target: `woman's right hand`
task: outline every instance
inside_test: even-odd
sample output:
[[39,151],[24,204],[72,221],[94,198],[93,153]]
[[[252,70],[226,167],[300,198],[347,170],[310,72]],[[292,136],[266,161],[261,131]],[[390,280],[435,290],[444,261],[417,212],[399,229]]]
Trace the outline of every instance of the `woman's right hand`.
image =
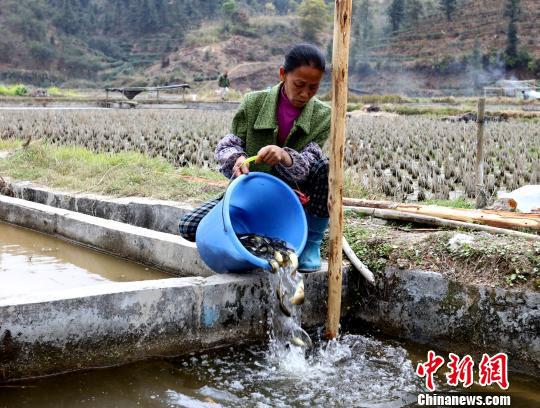
[[241,164],[247,159],[245,156],[241,156],[237,158],[233,167],[233,174],[235,178],[243,174],[248,174],[249,172],[249,164],[243,165]]

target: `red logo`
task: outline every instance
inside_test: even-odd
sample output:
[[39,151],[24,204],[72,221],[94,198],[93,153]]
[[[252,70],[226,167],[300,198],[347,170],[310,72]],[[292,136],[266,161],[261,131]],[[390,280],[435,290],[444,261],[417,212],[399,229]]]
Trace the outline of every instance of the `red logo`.
[[473,370],[474,362],[471,356],[467,355],[462,359],[460,360],[459,356],[452,353],[449,354],[450,362],[446,365],[450,370],[450,372],[446,374],[447,384],[453,386],[458,386],[461,381],[464,387],[470,387],[473,383]]
[[[482,386],[488,386],[495,383],[501,388],[506,390],[509,386],[508,373],[507,369],[508,361],[508,356],[504,353],[499,353],[491,357],[484,353],[482,359],[478,366],[479,384]],[[456,387],[461,383],[465,388],[472,386],[474,379],[474,361],[470,355],[466,355],[462,358],[450,352],[447,366],[449,370],[446,374],[446,380],[448,385]],[[433,350],[428,351],[428,358],[426,362],[418,364],[416,370],[417,375],[425,379],[426,387],[431,391],[435,391],[434,376],[439,368],[444,364],[445,360],[442,356],[438,356]]]
[[483,386],[487,386],[496,383],[503,389],[507,389],[509,385],[507,369],[508,356],[504,353],[499,353],[490,358],[487,354],[483,354],[483,356],[479,366],[479,383]]
[[423,364],[418,364],[416,372],[420,377],[426,377],[426,386],[430,391],[434,391],[435,387],[434,386],[433,376],[437,371],[444,363],[444,357],[438,356],[434,352],[430,350],[428,353],[428,361]]

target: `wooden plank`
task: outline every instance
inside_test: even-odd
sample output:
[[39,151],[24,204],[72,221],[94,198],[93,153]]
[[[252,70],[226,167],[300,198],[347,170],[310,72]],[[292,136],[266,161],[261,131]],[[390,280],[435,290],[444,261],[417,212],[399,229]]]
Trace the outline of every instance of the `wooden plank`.
[[409,204],[403,203],[396,203],[388,201],[376,201],[345,198],[343,201],[345,205],[360,207],[364,207],[384,209],[389,209],[407,213],[425,215],[445,219],[473,223],[488,225],[501,228],[520,229],[522,228],[540,231],[540,214],[530,213],[519,213],[506,211],[451,208],[432,205]]
[[421,224],[447,228],[460,228],[472,230],[482,231],[494,234],[501,234],[523,238],[530,240],[540,241],[540,235],[531,234],[507,229],[458,221],[443,219],[425,215],[411,214],[400,211],[386,209],[350,206],[345,206],[346,209],[368,216],[389,220],[394,220],[408,222],[412,222]]

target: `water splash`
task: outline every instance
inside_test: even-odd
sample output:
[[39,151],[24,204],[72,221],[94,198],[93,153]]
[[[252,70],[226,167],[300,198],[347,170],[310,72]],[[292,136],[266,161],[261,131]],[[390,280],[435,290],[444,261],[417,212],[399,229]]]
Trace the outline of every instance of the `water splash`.
[[271,306],[269,323],[270,331],[270,351],[280,357],[286,357],[286,354],[300,354],[300,350],[295,350],[296,348],[311,347],[312,342],[309,336],[301,327],[301,306],[304,301],[304,284],[302,275],[298,271],[298,258],[291,246],[282,240],[253,234],[239,234],[238,239],[246,249],[256,256],[268,261],[273,268],[268,274],[269,289],[275,291],[276,296],[272,296],[273,302]]
[[[201,383],[201,388],[193,394],[202,401],[209,395],[207,386],[213,390],[212,399],[223,406],[271,406],[283,407],[320,405],[378,407],[400,407],[416,401],[416,395],[422,388],[406,350],[400,346],[359,335],[344,335],[338,340],[317,343],[315,347],[307,351],[298,347],[285,347],[277,341],[268,348],[260,346],[242,350],[233,348],[213,359],[209,354],[189,361],[187,365],[182,365],[182,371],[196,377]],[[174,402],[174,391],[169,390],[168,401],[173,406],[183,406]],[[203,361],[211,361],[213,372],[209,371]],[[228,392],[228,397],[223,399],[218,396],[221,391]],[[234,395],[238,400],[233,402],[230,395]]]
[[[323,405],[339,406],[398,407],[416,401],[416,394],[420,389],[420,383],[405,349],[362,336],[354,335],[345,335],[338,339],[327,342],[320,341],[312,348],[294,344],[312,345],[310,337],[301,327],[301,308],[291,300],[298,285],[303,282],[301,274],[297,272],[298,262],[287,262],[288,249],[280,242],[259,236],[247,235],[239,238],[253,254],[280,264],[268,276],[269,286],[277,292],[270,307],[268,348],[256,347],[245,350],[231,349],[213,360],[208,354],[182,361],[182,372],[191,373],[202,386],[191,397],[168,389],[166,398],[170,406],[206,407],[209,401],[225,407],[232,406],[281,407]],[[194,405],[198,399],[202,405]]]

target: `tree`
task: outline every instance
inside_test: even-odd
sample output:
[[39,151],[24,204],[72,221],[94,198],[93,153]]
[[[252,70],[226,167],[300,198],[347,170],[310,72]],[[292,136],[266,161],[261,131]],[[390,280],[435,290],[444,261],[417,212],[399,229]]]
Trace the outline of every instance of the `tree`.
[[55,56],[55,49],[51,45],[47,43],[37,42],[31,42],[30,52],[31,56],[45,66],[49,66],[51,62]]
[[154,3],[149,0],[143,0],[142,7],[140,11],[140,27],[143,32],[146,33],[157,31],[158,25],[158,17],[156,9]]
[[390,19],[390,23],[392,32],[397,31],[400,27],[403,21],[405,13],[405,7],[404,0],[392,0],[392,1],[387,11],[387,13]]
[[62,10],[55,20],[55,25],[61,29],[68,34],[76,34],[79,30],[79,23],[73,10],[70,0],[64,0]]
[[303,0],[298,9],[298,14],[300,17],[300,23],[304,37],[307,40],[316,43],[320,43],[320,35],[326,28],[328,21],[328,10],[324,1],[325,0]]
[[249,14],[245,7],[238,7],[238,6],[235,0],[226,0],[222,6],[222,10],[224,22],[224,30],[227,31],[232,27],[236,26],[242,28],[246,28],[249,24]]
[[170,23],[169,18],[168,9],[167,5],[164,0],[155,0],[155,8],[157,16],[158,24],[162,27],[168,27]]
[[470,59],[471,71],[474,87],[476,90],[480,89],[482,85],[481,80],[483,68],[482,63],[482,51],[480,41],[477,37],[474,46]]
[[518,19],[521,13],[520,0],[507,0],[505,7],[505,16],[509,18],[511,22],[512,21],[516,22]]
[[224,0],[222,7],[222,11],[226,19],[230,20],[236,11],[237,9],[237,5],[235,0],[226,0],[225,2]]
[[404,19],[407,26],[415,26],[418,22],[423,16],[424,12],[423,3],[419,0],[406,0],[405,7],[405,15]]
[[265,10],[265,14],[269,15],[273,15],[276,13],[276,9],[275,5],[271,2],[268,2],[264,4]]
[[362,64],[367,63],[369,45],[373,37],[373,12],[371,6],[370,0],[356,0],[353,6],[353,22],[351,34],[351,40],[350,65],[353,69],[357,69]]
[[440,0],[441,6],[446,16],[448,21],[451,21],[457,6],[457,0]]
[[273,0],[273,3],[279,14],[286,14],[289,8],[289,0]]
[[471,56],[471,64],[474,69],[482,69],[482,50],[480,40],[476,37],[474,47]]
[[362,0],[356,9],[357,11],[352,18],[356,18],[357,23],[356,25],[357,29],[352,31],[355,31],[360,38],[364,41],[366,41],[372,37],[373,25],[373,14],[371,6],[370,0]]
[[508,27],[507,34],[507,44],[506,48],[505,53],[510,59],[515,59],[517,56],[518,37],[517,34],[517,27],[515,22],[511,20]]
[[518,38],[517,21],[519,17],[521,11],[520,6],[520,0],[507,0],[505,11],[505,15],[509,20],[507,32],[507,43],[505,52],[507,59],[507,64],[511,66],[515,65],[517,59],[518,53]]

